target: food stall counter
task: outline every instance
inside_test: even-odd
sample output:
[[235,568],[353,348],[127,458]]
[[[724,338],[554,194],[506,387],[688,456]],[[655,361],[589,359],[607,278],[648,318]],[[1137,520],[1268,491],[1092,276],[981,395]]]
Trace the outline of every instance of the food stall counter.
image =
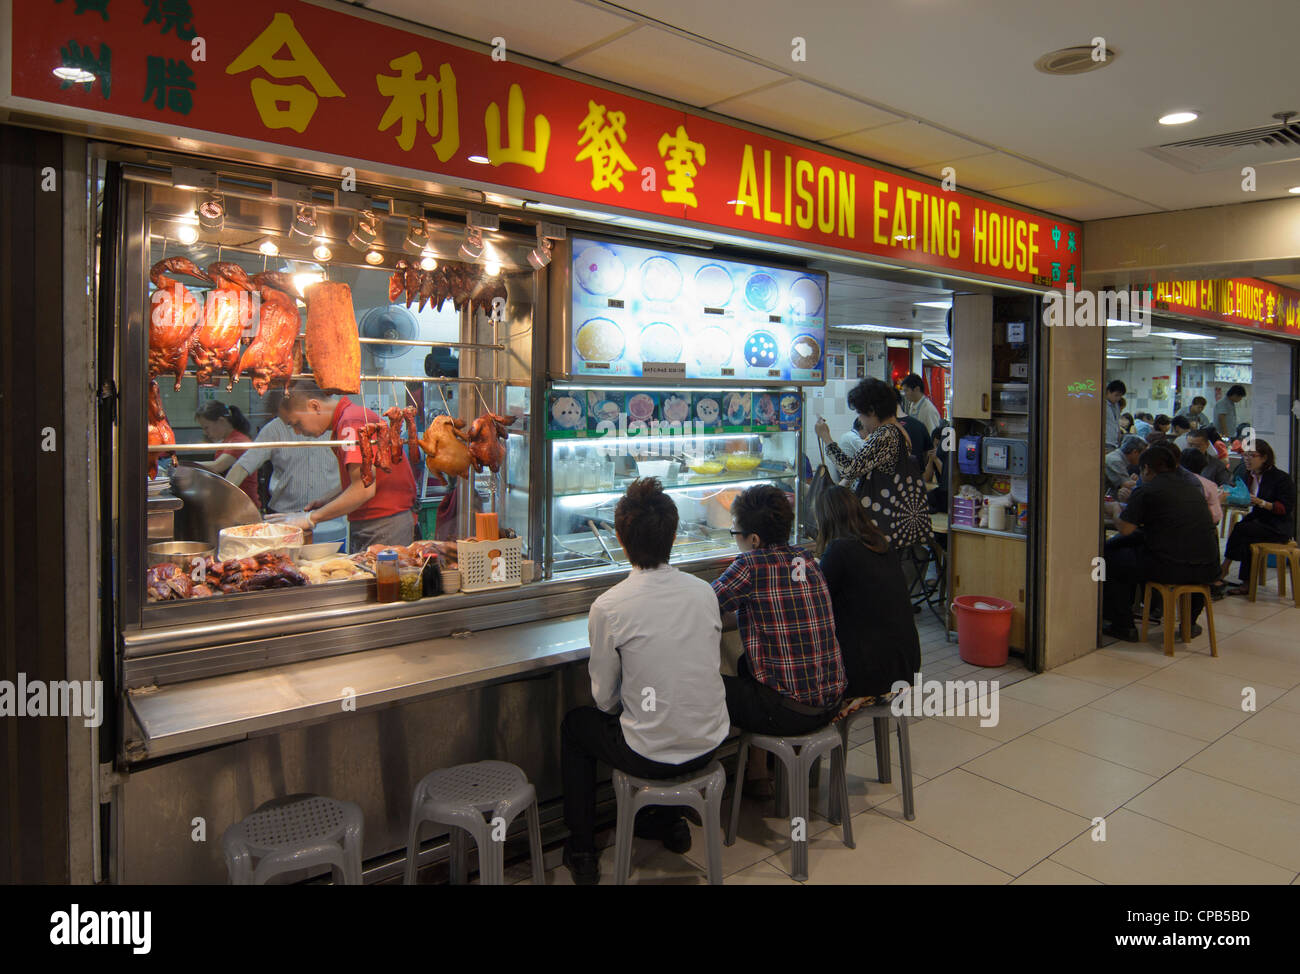
[[127,700],[141,736],[128,744],[128,754],[136,760],[156,758],[279,731],[335,716],[348,709],[361,710],[499,683],[587,658],[588,652],[586,613],[403,644],[396,646],[185,682],[163,687],[147,687],[127,692]]

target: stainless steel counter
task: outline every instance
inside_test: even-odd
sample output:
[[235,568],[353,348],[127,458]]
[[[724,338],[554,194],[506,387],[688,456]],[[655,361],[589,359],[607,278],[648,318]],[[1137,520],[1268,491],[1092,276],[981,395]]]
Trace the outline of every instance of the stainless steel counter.
[[149,759],[276,732],[353,711],[360,711],[505,681],[588,658],[586,615],[582,614],[409,643],[398,646],[131,691],[126,696],[141,737],[127,741],[127,754],[134,760]]

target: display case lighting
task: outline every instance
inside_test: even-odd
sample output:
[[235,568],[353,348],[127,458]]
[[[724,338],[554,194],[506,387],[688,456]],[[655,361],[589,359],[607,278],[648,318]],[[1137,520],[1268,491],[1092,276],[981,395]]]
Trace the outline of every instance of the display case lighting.
[[186,222],[178,225],[176,233],[176,237],[179,242],[187,246],[193,245],[198,240],[198,230],[196,226],[190,223]]
[[466,238],[459,250],[460,255],[470,260],[477,260],[482,256],[484,245],[481,231],[476,227],[467,225],[466,232]]
[[222,229],[224,225],[225,213],[225,204],[223,195],[218,192],[208,192],[197,208],[199,225],[205,230],[214,232]]
[[332,251],[325,241],[321,240],[313,250],[313,256],[319,261],[329,261],[332,257]]
[[299,243],[306,243],[317,235],[317,224],[314,207],[306,205],[300,205],[296,208],[295,215],[290,230],[290,240]]
[[274,238],[268,236],[259,241],[258,249],[263,255],[270,256],[274,256],[278,255],[280,247]]
[[413,219],[409,221],[408,230],[403,246],[412,254],[426,254],[430,249],[430,241],[427,223],[422,219]]
[[383,263],[384,257],[381,252],[372,249],[367,252],[364,258],[367,263],[373,265],[378,265]]
[[427,248],[424,252],[420,261],[420,268],[424,271],[431,271],[437,268],[437,261],[432,251]]
[[367,251],[372,247],[378,236],[378,215],[372,210],[366,210],[355,218],[353,225],[348,237],[348,244],[358,251]]

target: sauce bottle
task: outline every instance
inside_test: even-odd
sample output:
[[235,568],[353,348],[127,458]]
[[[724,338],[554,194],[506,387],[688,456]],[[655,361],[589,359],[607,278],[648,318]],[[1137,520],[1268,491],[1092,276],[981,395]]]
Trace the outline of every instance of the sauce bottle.
[[398,572],[398,556],[396,551],[390,549],[380,552],[376,559],[376,579],[377,601],[381,603],[398,601],[400,596],[400,584]]

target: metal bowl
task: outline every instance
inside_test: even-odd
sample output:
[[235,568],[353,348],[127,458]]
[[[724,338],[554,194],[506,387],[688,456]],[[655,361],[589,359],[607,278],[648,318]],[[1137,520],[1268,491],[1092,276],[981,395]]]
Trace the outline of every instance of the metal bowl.
[[164,542],[149,545],[147,549],[147,562],[149,567],[167,563],[172,563],[187,571],[191,568],[191,559],[198,557],[211,558],[214,553],[214,548],[204,542]]

